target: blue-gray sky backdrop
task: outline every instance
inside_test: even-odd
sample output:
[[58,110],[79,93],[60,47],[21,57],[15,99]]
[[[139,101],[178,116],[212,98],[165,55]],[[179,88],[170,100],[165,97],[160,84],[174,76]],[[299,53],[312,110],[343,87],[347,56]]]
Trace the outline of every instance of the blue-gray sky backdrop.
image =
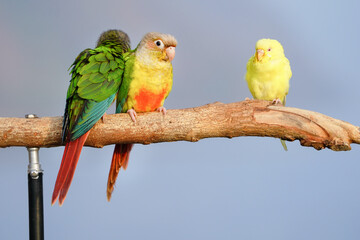
[[[360,52],[359,1],[313,1],[307,0],[285,1],[200,1],[196,0],[168,1],[153,0],[149,1],[69,1],[23,1],[1,0],[0,8],[0,117],[22,117],[29,112],[43,116],[59,116],[63,114],[66,92],[70,78],[67,70],[75,58],[83,49],[94,46],[100,32],[112,28],[121,29],[128,33],[134,48],[145,33],[152,31],[170,33],[177,37],[178,45],[174,62],[174,87],[165,104],[168,109],[194,107],[217,101],[228,103],[251,97],[244,79],[247,61],[254,52],[255,42],[261,38],[275,38],[281,42],[294,72],[286,105],[316,111],[359,125],[360,114],[358,109]],[[359,146],[353,145],[353,150],[348,152],[318,151],[300,146],[298,141],[288,143],[289,152],[284,152],[278,139],[251,137],[228,139],[206,139],[196,143],[180,142],[134,146],[126,173],[121,170],[111,203],[106,202],[105,190],[113,146],[107,146],[102,149],[84,148],[64,207],[50,206],[51,195],[63,152],[63,147],[40,149],[40,158],[44,174],[45,238],[51,239],[281,239],[360,239],[360,175]],[[26,239],[28,235],[27,170],[28,159],[26,148],[0,148],[1,167],[0,182],[0,239]]]

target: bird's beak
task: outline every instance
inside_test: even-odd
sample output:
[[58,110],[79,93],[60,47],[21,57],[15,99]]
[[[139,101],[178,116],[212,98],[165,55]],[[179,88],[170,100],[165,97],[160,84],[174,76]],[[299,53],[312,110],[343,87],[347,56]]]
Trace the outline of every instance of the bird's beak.
[[166,50],[166,55],[168,59],[170,62],[174,59],[175,55],[175,47],[171,46],[169,47],[167,47]]
[[265,53],[263,49],[257,49],[256,52],[256,57],[257,61],[261,61]]

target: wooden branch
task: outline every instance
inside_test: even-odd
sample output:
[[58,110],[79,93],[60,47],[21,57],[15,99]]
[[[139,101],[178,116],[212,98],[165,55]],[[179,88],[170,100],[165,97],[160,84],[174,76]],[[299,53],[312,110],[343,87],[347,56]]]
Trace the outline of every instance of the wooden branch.
[[[166,116],[157,112],[145,113],[139,113],[136,124],[132,122],[127,114],[120,114],[106,115],[104,122],[100,120],[93,128],[85,144],[86,146],[97,147],[118,143],[138,143],[147,144],[161,142],[184,141],[190,141],[194,142],[204,138],[218,137],[259,136],[280,138],[291,141],[298,139],[303,146],[310,146],[318,149],[329,148],[336,151],[351,150],[350,143],[360,143],[360,134],[359,127],[350,124],[315,112],[295,108],[273,105],[267,101],[253,100],[244,100],[246,101],[227,104],[217,102],[200,107],[177,110],[168,110]],[[37,147],[52,147],[61,145],[61,137],[62,117],[45,117],[36,119],[14,118],[0,118],[0,147],[20,146]]]

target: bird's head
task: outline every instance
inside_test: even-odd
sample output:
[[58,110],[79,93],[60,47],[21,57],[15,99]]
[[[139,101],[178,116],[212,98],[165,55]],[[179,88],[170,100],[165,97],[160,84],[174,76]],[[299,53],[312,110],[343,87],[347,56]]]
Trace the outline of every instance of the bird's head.
[[255,60],[259,62],[266,61],[268,61],[272,59],[277,59],[284,56],[284,51],[282,46],[277,40],[271,39],[262,39],[257,41],[256,45]]
[[138,49],[140,54],[146,52],[151,58],[155,58],[161,61],[169,62],[169,63],[174,59],[175,55],[175,49],[177,45],[177,43],[176,38],[172,36],[173,35],[154,32],[150,32],[145,35],[139,44]]
[[96,47],[98,47],[102,45],[105,45],[110,43],[115,44],[121,46],[121,47],[124,52],[129,50],[130,48],[130,40],[127,34],[120,30],[112,29],[106,31],[101,34],[98,40]]

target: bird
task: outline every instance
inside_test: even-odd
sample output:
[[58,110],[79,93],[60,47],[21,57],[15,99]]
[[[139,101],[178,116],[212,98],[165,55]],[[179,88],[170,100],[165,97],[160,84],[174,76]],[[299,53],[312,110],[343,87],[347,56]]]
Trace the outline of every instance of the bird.
[[[116,106],[116,113],[128,113],[135,124],[138,112],[146,112],[157,111],[165,115],[167,110],[163,105],[172,88],[173,82],[173,74],[172,61],[175,56],[175,49],[177,45],[177,41],[173,35],[154,32],[148,32],[142,39],[135,49],[124,54],[125,62],[125,68],[123,82],[117,95]],[[126,144],[116,144],[114,150],[108,177],[107,188],[107,200],[110,201],[112,193],[114,189],[116,179],[121,168],[125,171],[128,165],[129,157],[133,144],[128,143]]]
[[[256,42],[255,50],[256,48],[255,54],[249,58],[246,68],[247,70],[245,77],[250,91],[254,99],[258,99],[271,101],[276,104],[281,104],[285,106],[286,100],[286,96],[289,90],[289,83],[292,73],[289,60],[285,57],[284,50],[280,42],[274,39],[261,39]],[[285,141],[281,139],[281,143],[285,151],[287,151],[287,147]]]
[[106,111],[114,101],[121,84],[124,71],[125,62],[123,56],[126,52],[130,51],[130,41],[128,36],[124,31],[112,29],[101,34],[94,49],[86,49],[80,53],[70,67],[71,78],[67,93],[62,130],[62,141],[65,145],[62,160],[53,191],[51,205],[54,205],[57,199],[59,200],[59,206],[63,204],[72,181],[82,148],[88,136],[91,129],[95,124],[99,120],[103,117]]

